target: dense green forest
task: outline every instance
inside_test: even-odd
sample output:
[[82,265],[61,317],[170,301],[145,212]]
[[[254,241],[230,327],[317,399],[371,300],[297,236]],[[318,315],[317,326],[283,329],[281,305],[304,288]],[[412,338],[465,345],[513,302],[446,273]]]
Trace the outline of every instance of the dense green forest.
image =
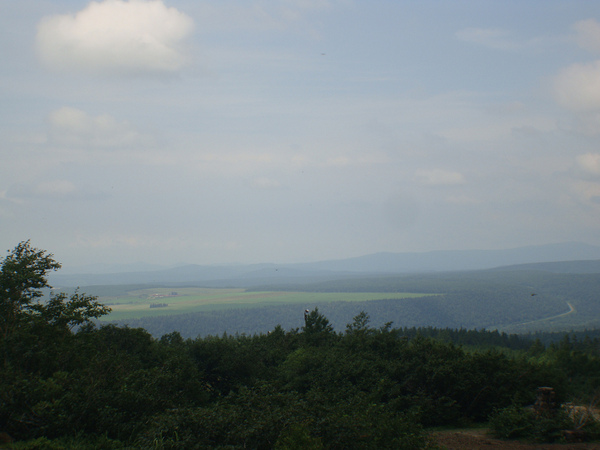
[[[558,273],[539,270],[536,264],[533,269],[513,269],[420,274],[404,274],[306,283],[267,285],[253,287],[247,291],[270,291],[338,293],[342,299],[344,293],[368,292],[372,293],[385,292],[388,298],[360,302],[352,301],[271,305],[266,304],[242,305],[237,309],[231,307],[198,312],[134,318],[112,322],[119,325],[144,328],[157,338],[177,330],[186,339],[226,333],[255,334],[266,333],[279,324],[285,329],[300,328],[303,324],[302,310],[318,307],[338,332],[361,311],[369,311],[372,326],[379,327],[391,321],[398,328],[424,327],[497,330],[513,334],[526,334],[534,332],[577,331],[600,329],[600,303],[597,296],[600,291],[600,273]],[[102,298],[121,295],[132,290],[152,287],[151,286],[97,286],[85,287],[88,291]],[[433,294],[426,297],[404,298],[408,293]],[[110,320],[110,315],[103,319]]]
[[530,339],[493,331],[428,327],[392,327],[391,322],[372,327],[369,313],[360,311],[341,329],[336,330],[324,312],[315,307],[301,316],[301,325],[288,329],[276,325],[267,333],[204,336],[185,338],[175,331],[155,338],[145,329],[111,325],[97,326],[93,320],[107,313],[109,309],[87,294],[57,294],[44,301],[40,291],[47,286],[47,272],[60,268],[50,255],[23,241],[1,263],[0,280],[0,438],[16,448],[154,448],[158,449],[251,448],[305,449],[386,448],[403,449],[436,448],[428,433],[431,427],[489,422],[500,436],[559,441],[565,437],[564,430],[574,430],[590,440],[599,436],[594,420],[578,421],[557,410],[549,415],[535,415],[523,406],[534,404],[538,386],[554,387],[556,404],[570,401],[580,404],[594,403],[600,384],[599,337],[569,336],[544,342],[536,335]]
[[[600,303],[597,296],[600,291],[600,273],[559,273],[542,270],[547,264],[524,265],[520,270],[513,267],[490,270],[420,274],[410,274],[337,280],[316,283],[279,285],[278,289],[287,290],[331,292],[396,292],[439,293],[439,296],[427,298],[428,304],[419,311],[419,304],[409,303],[393,323],[399,326],[428,326],[482,328],[497,328],[515,333],[526,333],[532,330],[545,331],[600,328]],[[268,290],[269,286],[259,286],[251,289]],[[572,314],[564,314],[570,310],[569,303],[574,309]],[[582,269],[590,269],[590,264],[585,264]],[[404,305],[398,304],[396,308],[401,309]],[[563,269],[568,265],[562,264]]]
[[[298,297],[305,292],[307,299],[299,305],[292,302],[281,304],[256,301],[252,305],[239,303],[194,309],[181,313],[172,305],[150,313],[139,310],[125,318],[119,315],[119,308],[115,306],[115,312],[103,317],[101,322],[134,328],[143,327],[156,338],[177,331],[185,338],[193,338],[236,333],[249,335],[266,333],[278,325],[287,330],[301,327],[303,323],[302,310],[319,308],[338,332],[361,311],[369,311],[372,326],[379,327],[389,322],[398,328],[484,329],[516,334],[564,332],[600,329],[600,304],[597,297],[600,287],[599,261],[569,261],[565,262],[526,264],[486,270],[376,275],[357,274],[351,277],[346,274],[317,281],[316,277],[272,279],[270,284],[262,284],[263,278],[224,280],[174,282],[166,285],[152,284],[97,285],[84,287],[87,293],[96,297],[107,306],[119,303],[119,299],[132,296],[134,292],[165,289],[230,288],[245,289],[247,294],[267,292],[292,293]],[[313,301],[310,294],[334,294],[345,301]],[[359,293],[372,293],[374,297],[360,303],[351,297]],[[407,298],[407,293],[416,293],[429,298]],[[377,293],[385,293],[386,299]]]

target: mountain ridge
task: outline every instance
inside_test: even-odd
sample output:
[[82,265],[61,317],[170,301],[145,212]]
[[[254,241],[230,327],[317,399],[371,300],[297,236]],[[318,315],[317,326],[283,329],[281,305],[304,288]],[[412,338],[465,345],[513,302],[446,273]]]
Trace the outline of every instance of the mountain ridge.
[[[267,282],[288,282],[292,280],[311,280],[341,278],[377,274],[398,274],[496,269],[501,267],[545,263],[555,263],[550,271],[563,270],[555,264],[578,261],[578,265],[571,264],[569,270],[593,270],[584,262],[600,260],[600,247],[576,242],[530,246],[498,250],[447,250],[424,252],[382,252],[343,259],[319,261],[311,263],[290,263],[286,264],[266,263],[231,265],[200,265],[192,264],[176,267],[135,272],[50,274],[50,281],[53,285],[68,286],[78,286],[145,283],[154,284],[168,283],[175,284],[185,283],[218,286],[235,286],[240,287],[258,285]],[[522,266],[521,270],[532,270]]]

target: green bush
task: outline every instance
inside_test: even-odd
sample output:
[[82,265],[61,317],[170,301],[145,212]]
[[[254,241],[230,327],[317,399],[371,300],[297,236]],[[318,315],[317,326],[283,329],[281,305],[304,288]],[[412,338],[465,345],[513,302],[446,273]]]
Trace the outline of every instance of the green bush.
[[532,411],[523,408],[515,405],[513,405],[496,411],[490,418],[490,426],[496,436],[505,439],[515,439],[524,438],[532,436],[534,416]]
[[538,415],[531,409],[513,405],[506,408],[496,411],[490,419],[490,427],[497,436],[504,439],[523,439],[538,442],[555,442],[564,440],[564,430],[569,430],[574,428],[573,422],[564,410],[557,410],[551,414],[542,415]]
[[275,445],[275,450],[320,450],[324,448],[321,438],[313,437],[310,432],[309,426],[305,424],[293,424],[292,426],[282,431]]

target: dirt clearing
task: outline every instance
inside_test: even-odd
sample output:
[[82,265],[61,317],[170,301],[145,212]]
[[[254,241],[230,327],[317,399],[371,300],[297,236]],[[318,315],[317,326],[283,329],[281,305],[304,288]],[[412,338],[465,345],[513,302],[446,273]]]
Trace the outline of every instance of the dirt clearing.
[[455,450],[478,449],[487,449],[494,448],[500,450],[578,450],[584,449],[591,450],[600,450],[600,442],[588,443],[546,444],[533,444],[517,441],[512,441],[496,439],[489,435],[489,430],[485,429],[466,429],[464,430],[450,430],[434,432],[433,436],[435,440],[442,449]]

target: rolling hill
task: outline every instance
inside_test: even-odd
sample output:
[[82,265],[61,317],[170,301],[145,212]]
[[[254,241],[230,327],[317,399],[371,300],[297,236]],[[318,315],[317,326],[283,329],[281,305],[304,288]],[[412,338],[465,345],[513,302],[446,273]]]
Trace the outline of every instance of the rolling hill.
[[[217,287],[248,287],[267,284],[308,283],[328,280],[353,278],[376,274],[402,274],[492,269],[504,266],[527,264],[553,263],[545,266],[537,266],[539,270],[560,271],[565,270],[577,272],[582,270],[589,271],[600,265],[600,247],[578,243],[564,243],[539,246],[533,246],[504,250],[485,250],[439,251],[420,253],[380,253],[345,259],[296,264],[277,264],[269,263],[245,265],[188,265],[172,268],[148,270],[133,272],[93,273],[81,273],[73,268],[70,273],[65,270],[50,276],[50,281],[53,285],[67,287],[97,285],[137,284],[190,285]],[[567,269],[562,263],[570,262]],[[589,261],[596,260],[596,266]]]

